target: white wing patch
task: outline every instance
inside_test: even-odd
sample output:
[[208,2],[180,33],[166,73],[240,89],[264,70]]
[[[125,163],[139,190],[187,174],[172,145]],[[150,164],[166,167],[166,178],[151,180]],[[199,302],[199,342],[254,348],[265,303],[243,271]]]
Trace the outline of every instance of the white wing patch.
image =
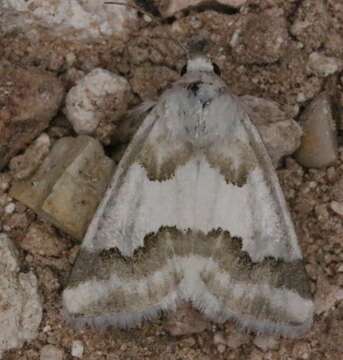
[[294,260],[301,257],[298,247],[294,247],[283,230],[282,218],[278,217],[278,208],[275,203],[265,181],[263,172],[257,168],[250,173],[244,187],[226,183],[224,177],[219,174],[217,170],[210,167],[205,158],[193,159],[185,165],[177,169],[174,177],[162,182],[149,180],[144,168],[138,164],[134,164],[129,168],[126,178],[115,199],[110,204],[97,234],[97,241],[92,244],[92,248],[103,249],[117,247],[124,256],[131,256],[134,250],[144,245],[144,239],[147,234],[157,232],[161,226],[175,226],[181,230],[193,229],[207,233],[214,229],[220,228],[230,232],[231,236],[240,237],[243,243],[243,249],[249,253],[253,261],[259,261],[268,256],[290,260]]

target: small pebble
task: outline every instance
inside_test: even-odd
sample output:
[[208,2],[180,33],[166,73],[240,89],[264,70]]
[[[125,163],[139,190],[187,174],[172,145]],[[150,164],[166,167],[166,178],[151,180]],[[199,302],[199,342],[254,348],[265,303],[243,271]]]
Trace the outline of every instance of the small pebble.
[[305,360],[310,358],[311,352],[311,348],[309,344],[304,342],[299,342],[295,344],[294,345],[293,352],[293,356],[297,359],[303,359]]
[[64,356],[64,354],[63,350],[60,349],[53,345],[46,345],[42,347],[40,354],[40,360],[63,360]]
[[219,344],[217,347],[218,352],[222,354],[223,353],[225,352],[226,348],[227,347],[223,344]]
[[225,340],[224,336],[222,332],[217,332],[214,334],[213,341],[215,345],[221,344],[225,344],[226,342],[226,338]]
[[254,342],[255,346],[256,346],[260,349],[265,352],[269,350],[274,350],[278,349],[279,345],[279,340],[276,338],[272,336],[256,336],[253,342]]
[[16,207],[14,203],[10,203],[6,205],[5,209],[5,213],[8,214],[12,214],[15,210]]
[[334,182],[335,181],[337,176],[336,177],[337,173],[336,175],[336,169],[333,167],[329,167],[327,170],[327,175],[328,179],[330,182]]
[[227,337],[226,344],[228,347],[232,349],[236,349],[245,344],[249,342],[249,335],[246,335],[248,334],[242,332],[234,331]]
[[303,129],[303,135],[300,147],[295,154],[297,161],[302,165],[306,167],[320,168],[328,166],[334,163],[338,159],[337,137],[335,125],[332,113],[331,103],[328,95],[324,92],[315,98],[306,108],[302,114],[299,122]]
[[326,77],[335,73],[342,70],[343,64],[341,60],[333,57],[328,57],[322,54],[317,52],[313,52],[309,57],[308,65],[308,70],[313,73],[317,75],[322,77]]
[[4,192],[9,189],[11,178],[9,174],[0,174],[0,190]]
[[73,340],[71,352],[72,356],[78,358],[82,358],[84,350],[84,346],[82,342],[79,340],[75,340],[74,342]]
[[330,204],[330,208],[338,215],[343,218],[343,203],[338,202],[336,201],[332,201]]
[[77,83],[77,85],[71,88],[67,95],[66,100],[65,114],[77,134],[93,134],[101,122],[108,117],[112,119],[115,112],[125,111],[127,107],[128,96],[130,91],[130,86],[127,80],[123,77],[101,68],[96,68],[89,73]]

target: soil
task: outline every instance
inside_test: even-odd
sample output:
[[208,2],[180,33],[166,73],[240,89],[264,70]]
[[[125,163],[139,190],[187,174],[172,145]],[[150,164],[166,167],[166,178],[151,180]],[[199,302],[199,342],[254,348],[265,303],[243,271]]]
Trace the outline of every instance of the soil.
[[[0,35],[0,60],[22,67],[33,66],[56,73],[68,90],[79,77],[98,66],[126,77],[130,83],[133,91],[130,106],[134,106],[144,100],[156,98],[171,82],[177,79],[185,61],[185,53],[178,43],[187,44],[189,39],[194,36],[207,39],[211,45],[208,51],[214,61],[221,69],[223,78],[235,94],[260,96],[278,102],[290,117],[298,117],[310,99],[325,89],[335,96],[342,93],[342,84],[339,73],[326,78],[308,74],[306,67],[308,57],[315,46],[327,55],[342,57],[343,17],[343,7],[338,0],[327,0],[329,30],[337,38],[322,41],[323,33],[316,31],[303,33],[300,41],[288,31],[287,50],[272,56],[270,61],[254,61],[251,52],[236,54],[230,44],[232,36],[240,23],[239,18],[252,14],[258,18],[266,13],[273,17],[281,16],[285,21],[285,26],[289,30],[296,19],[299,9],[305,1],[292,0],[249,1],[243,13],[196,9],[159,22],[146,20],[146,16],[141,16],[136,30],[132,31],[127,41],[111,38],[94,41],[76,41],[65,38],[56,38],[50,33],[42,31],[37,38],[28,38],[24,32],[16,31]],[[43,300],[44,314],[38,337],[22,348],[6,352],[4,360],[37,360],[44,345],[51,344],[64,351],[66,359],[72,359],[71,350],[73,341],[81,340],[84,347],[83,360],[152,359],[197,359],[201,360],[220,359],[343,359],[343,303],[338,301],[321,314],[316,314],[312,330],[300,340],[277,339],[270,349],[262,349],[254,344],[254,334],[243,334],[242,345],[234,346],[228,340],[234,337],[239,330],[234,322],[228,322],[223,325],[209,324],[206,330],[199,333],[173,337],[166,330],[166,314],[153,323],[145,323],[140,328],[128,331],[113,329],[101,332],[90,329],[73,329],[65,323],[61,311],[61,294],[79,247],[71,238],[38,219],[32,211],[17,202],[14,214],[6,214],[0,208],[0,216],[3,230],[20,246],[30,224],[35,223],[49,228],[63,245],[62,250],[52,256],[44,256],[22,249],[22,268],[33,270],[38,277]],[[343,217],[331,209],[332,201],[343,201],[343,148],[340,142],[340,156],[338,161],[327,169],[316,170],[303,168],[290,156],[277,171],[296,226],[307,269],[311,278],[313,294],[324,304],[336,287],[343,287]],[[50,128],[64,128],[62,110],[51,123]],[[119,144],[113,144],[105,149],[111,155]],[[315,12],[310,18],[313,23],[322,21]],[[225,344],[219,344],[214,340],[222,333]],[[1,179],[10,176],[6,168],[1,175]],[[260,56],[256,59],[266,59],[265,53]],[[8,190],[3,190],[2,200]],[[72,131],[66,126],[66,133]]]

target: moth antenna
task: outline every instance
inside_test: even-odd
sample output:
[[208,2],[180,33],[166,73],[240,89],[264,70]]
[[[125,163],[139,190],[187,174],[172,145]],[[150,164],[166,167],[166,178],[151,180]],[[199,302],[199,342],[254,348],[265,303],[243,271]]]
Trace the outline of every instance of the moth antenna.
[[[162,24],[161,20],[155,15],[142,8],[142,7],[138,5],[134,2],[127,3],[123,3],[119,1],[105,1],[104,4],[107,5],[116,5],[125,6],[129,8],[134,9],[142,13],[151,19],[155,24],[160,25]],[[175,38],[170,35],[169,31],[167,31],[168,37],[176,43],[183,51],[186,55],[187,59],[189,58],[189,53],[188,51],[179,40]]]

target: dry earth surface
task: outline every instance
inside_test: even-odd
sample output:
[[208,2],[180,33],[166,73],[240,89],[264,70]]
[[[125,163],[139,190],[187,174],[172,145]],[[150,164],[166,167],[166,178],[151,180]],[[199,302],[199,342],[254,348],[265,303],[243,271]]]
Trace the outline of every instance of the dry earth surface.
[[[313,328],[306,336],[298,340],[281,339],[241,333],[233,322],[218,325],[205,322],[186,308],[180,310],[176,318],[164,316],[154,323],[146,323],[137,329],[126,331],[113,329],[101,332],[90,329],[73,329],[64,322],[61,312],[61,295],[80,245],[66,234],[41,219],[31,210],[9,197],[9,190],[13,181],[13,171],[6,165],[0,174],[0,227],[14,242],[19,250],[20,268],[23,273],[32,271],[37,277],[43,305],[43,315],[37,338],[3,354],[3,360],[68,359],[80,357],[85,360],[154,359],[250,359],[325,359],[336,360],[343,358],[343,229],[343,152],[342,134],[343,108],[342,74],[339,62],[343,54],[343,3],[337,0],[252,0],[241,9],[208,6],[182,11],[159,22],[141,14],[124,39],[114,35],[92,39],[76,39],[66,36],[54,36],[54,32],[38,28],[33,33],[17,28],[2,30],[0,37],[0,60],[4,67],[45,70],[60,80],[66,93],[81,78],[95,68],[102,68],[126,78],[132,90],[126,100],[128,109],[145,100],[155,99],[170,83],[179,78],[179,73],[185,62],[184,52],[177,42],[184,44],[194,35],[206,39],[211,43],[209,53],[221,69],[223,78],[235,94],[257,96],[276,101],[289,118],[299,119],[311,100],[324,91],[330,96],[335,120],[337,124],[338,156],[329,165],[319,169],[304,167],[291,156],[284,159],[278,169],[278,174],[296,226],[316,301],[316,313]],[[106,154],[117,161],[133,132],[127,127],[114,133],[105,121],[99,125],[95,135],[105,146]],[[66,117],[62,102],[52,120],[29,139],[24,140],[21,152],[45,129],[52,143],[62,137],[76,134]],[[309,65],[309,57],[315,52],[335,59],[337,68],[333,70]],[[0,99],[0,110],[6,99],[3,93]],[[0,134],[5,131],[6,125],[0,122]],[[30,112],[30,101],[26,106],[26,111]],[[176,336],[170,335],[170,331],[182,335]],[[318,154],[326,149],[316,148]],[[165,6],[165,1],[154,5]]]

